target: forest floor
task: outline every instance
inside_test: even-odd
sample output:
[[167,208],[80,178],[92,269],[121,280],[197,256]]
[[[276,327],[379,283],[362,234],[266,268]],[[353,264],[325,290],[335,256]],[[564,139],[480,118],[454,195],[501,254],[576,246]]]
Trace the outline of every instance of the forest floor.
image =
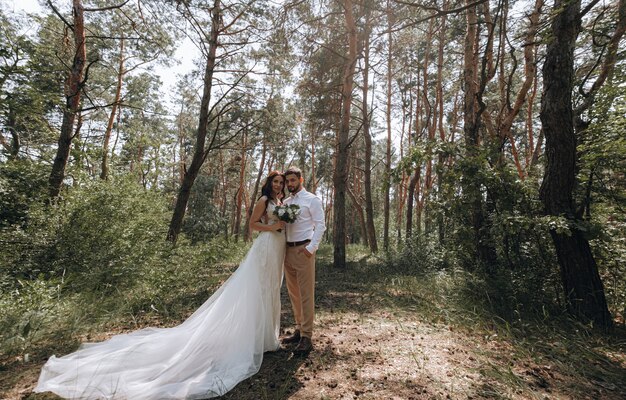
[[[382,266],[381,262],[365,255],[353,257],[345,271],[331,267],[329,254],[321,254],[317,267],[315,348],[307,357],[294,357],[288,348],[265,354],[260,372],[237,385],[224,399],[544,399],[626,399],[626,336],[622,325],[611,335],[592,333],[575,325],[564,328],[559,324],[517,321],[510,323],[497,318],[486,318],[468,304],[462,304],[450,289],[454,284],[454,277],[439,275],[407,275]],[[47,354],[33,355],[30,360],[0,360],[0,399],[56,399],[52,394],[33,394],[32,390]],[[283,324],[288,332],[292,320],[289,302],[283,289]],[[114,334],[129,331],[129,326],[90,336],[91,341],[104,339]]]

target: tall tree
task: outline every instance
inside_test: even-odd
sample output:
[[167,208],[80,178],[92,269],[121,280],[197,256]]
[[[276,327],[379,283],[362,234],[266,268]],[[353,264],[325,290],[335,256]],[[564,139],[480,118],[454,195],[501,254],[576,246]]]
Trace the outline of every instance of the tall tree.
[[[554,229],[550,231],[556,250],[561,272],[561,278],[569,312],[584,321],[593,321],[596,325],[607,328],[612,327],[612,319],[608,309],[603,286],[588,240],[581,228],[581,217],[576,211],[573,196],[576,180],[577,157],[575,119],[572,97],[575,79],[574,66],[574,57],[577,39],[581,29],[582,16],[591,9],[589,5],[583,12],[580,0],[569,1],[555,0],[551,25],[551,32],[542,73],[544,87],[542,96],[540,117],[545,137],[546,168],[540,191],[540,196],[547,214],[565,218],[568,223],[569,232],[564,232]],[[619,42],[626,28],[626,2],[620,0],[617,26],[607,58],[609,62],[600,74],[610,74]],[[598,86],[602,86],[603,80],[598,80]]]
[[184,217],[192,186],[207,156],[212,148],[210,143],[207,149],[206,142],[209,125],[210,113],[211,93],[213,85],[213,76],[215,67],[220,29],[223,29],[221,4],[221,0],[214,0],[213,6],[211,10],[211,27],[209,35],[207,39],[209,47],[206,55],[204,77],[203,95],[201,100],[199,120],[196,135],[196,139],[191,163],[185,171],[176,201],[167,236],[168,240],[175,242],[181,230]]
[[104,139],[102,147],[101,169],[100,178],[103,179],[107,179],[109,171],[109,145],[114,123],[121,98],[122,86],[125,73],[124,56],[124,35],[120,38],[119,55],[119,59],[117,75],[117,79],[114,98],[104,135]]
[[[242,114],[247,115],[250,110],[241,104],[241,100],[246,98],[251,83],[246,80],[255,67],[255,58],[241,51],[264,31],[268,31],[260,17],[268,14],[272,11],[267,2],[225,2],[214,0],[213,4],[208,10],[210,21],[210,31],[206,33],[201,16],[207,9],[202,2],[179,2],[179,8],[200,39],[196,43],[203,53],[204,61],[203,95],[201,99],[194,148],[190,163],[185,170],[167,235],[169,241],[175,242],[181,230],[191,189],[206,159],[211,152],[228,144],[245,131],[250,132],[250,127],[256,124],[256,118],[241,118]],[[214,87],[219,95],[212,99],[212,91]],[[216,69],[219,63],[220,70]]]
[[369,81],[370,56],[371,13],[369,5],[366,5],[365,20],[365,26],[363,34],[364,39],[363,48],[363,73],[362,96],[362,128],[365,141],[364,166],[364,175],[365,211],[368,242],[371,251],[375,253],[378,251],[378,247],[374,222],[374,214],[372,194],[372,136],[370,127],[371,123],[371,115],[369,111],[368,101]]
[[389,181],[391,176],[392,124],[392,118],[391,114],[392,106],[392,92],[393,42],[392,28],[394,24],[395,18],[390,6],[390,1],[387,0],[386,6],[387,22],[387,40],[386,91],[386,134],[385,169],[387,178],[389,183],[385,184],[384,191],[384,199],[383,212],[384,216],[383,235],[383,247],[385,251],[389,251],[390,209],[390,193],[391,185]]
[[[72,65],[68,73],[65,90],[66,103],[63,112],[63,116],[60,134],[56,154],[49,179],[49,197],[54,198],[59,195],[65,174],[65,169],[69,158],[72,141],[74,137],[74,122],[80,106],[82,86],[85,84],[83,77],[86,64],[86,51],[84,21],[84,8],[81,0],[73,0],[72,10],[73,16],[73,23],[70,27],[73,33],[75,52]],[[50,1],[49,5],[56,10]]]
[[344,0],[343,3],[348,53],[345,58],[342,77],[340,125],[337,134],[335,161],[335,166],[333,174],[334,193],[333,216],[333,224],[334,266],[341,268],[346,267],[346,234],[346,221],[345,217],[349,151],[350,145],[350,124],[354,75],[357,59],[357,30],[353,10],[352,0]]
[[[468,203],[468,211],[473,233],[473,247],[471,251],[473,260],[489,266],[494,262],[492,249],[488,242],[488,234],[485,224],[486,219],[483,207],[483,191],[479,171],[484,165],[480,155],[481,145],[480,133],[482,117],[485,107],[482,98],[488,79],[493,76],[492,46],[492,36],[488,38],[483,59],[482,68],[479,68],[479,55],[481,44],[479,30],[478,4],[471,0],[466,0],[466,32],[464,40],[463,75],[463,90],[464,94],[463,109],[465,149],[468,161],[464,169],[463,191]],[[493,32],[493,24],[491,24],[490,32]]]

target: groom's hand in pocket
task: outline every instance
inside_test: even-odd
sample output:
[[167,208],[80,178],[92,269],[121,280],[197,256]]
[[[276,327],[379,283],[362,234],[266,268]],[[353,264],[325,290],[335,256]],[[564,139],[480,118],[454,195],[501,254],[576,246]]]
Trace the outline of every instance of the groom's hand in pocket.
[[299,253],[301,253],[305,255],[305,256],[309,258],[313,256],[313,253],[309,252],[306,248],[307,247],[303,247],[303,248],[299,250]]

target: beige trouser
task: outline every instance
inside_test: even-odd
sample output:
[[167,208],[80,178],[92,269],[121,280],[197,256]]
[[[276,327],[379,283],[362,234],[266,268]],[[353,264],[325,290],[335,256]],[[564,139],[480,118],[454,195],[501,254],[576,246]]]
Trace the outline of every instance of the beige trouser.
[[308,257],[302,252],[305,245],[293,247],[287,247],[284,265],[286,283],[294,314],[296,329],[300,330],[302,336],[312,338],[314,316],[315,284],[315,255]]

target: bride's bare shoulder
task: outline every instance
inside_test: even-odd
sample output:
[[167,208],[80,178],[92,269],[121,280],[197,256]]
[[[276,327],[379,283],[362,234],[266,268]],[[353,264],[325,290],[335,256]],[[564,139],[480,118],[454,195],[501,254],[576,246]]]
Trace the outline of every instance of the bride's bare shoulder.
[[256,206],[263,207],[263,209],[268,202],[268,198],[266,195],[262,195],[257,201],[255,205]]

